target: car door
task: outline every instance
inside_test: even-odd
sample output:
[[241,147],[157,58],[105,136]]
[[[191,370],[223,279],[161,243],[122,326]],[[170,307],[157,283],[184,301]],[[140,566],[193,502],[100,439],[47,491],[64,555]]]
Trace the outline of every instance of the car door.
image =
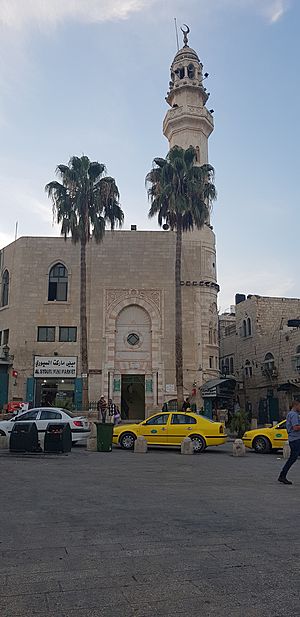
[[37,421],[40,409],[33,409],[32,410],[25,412],[24,413],[19,415],[11,420],[11,424],[8,430],[9,435],[10,434],[12,430],[15,423],[16,422]]
[[286,428],[286,421],[284,420],[276,425],[272,430],[272,448],[283,448],[283,447],[285,443],[288,439],[288,434]]
[[45,409],[41,409],[40,411],[40,415],[37,421],[37,426],[39,433],[45,433],[47,427],[50,421],[58,422],[62,420],[62,413],[56,410]]
[[150,418],[144,422],[140,424],[138,434],[144,436],[148,444],[159,445],[168,445],[168,433],[169,421],[170,413],[160,413]]
[[169,431],[169,441],[170,445],[180,445],[183,439],[196,432],[197,419],[192,416],[188,414],[176,413],[172,413],[171,421]]

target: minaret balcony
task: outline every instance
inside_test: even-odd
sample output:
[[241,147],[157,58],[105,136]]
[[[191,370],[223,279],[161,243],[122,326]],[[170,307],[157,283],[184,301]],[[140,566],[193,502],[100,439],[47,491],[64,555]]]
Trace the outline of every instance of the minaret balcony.
[[168,110],[163,123],[163,134],[169,139],[173,132],[178,130],[191,129],[197,131],[202,131],[207,137],[212,133],[214,126],[212,114],[204,107],[201,107],[190,105],[173,108]]

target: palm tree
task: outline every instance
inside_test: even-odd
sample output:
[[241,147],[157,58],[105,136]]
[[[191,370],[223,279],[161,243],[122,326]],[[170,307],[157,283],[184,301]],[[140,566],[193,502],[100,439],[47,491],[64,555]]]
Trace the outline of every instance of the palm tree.
[[167,224],[176,234],[175,277],[175,305],[176,309],[175,326],[176,380],[178,409],[182,409],[183,399],[183,361],[182,338],[182,309],[181,276],[182,234],[187,231],[191,231],[195,228],[200,230],[208,220],[212,202],[216,197],[216,190],[213,183],[214,175],[214,170],[212,166],[207,164],[200,166],[197,162],[197,154],[195,148],[191,146],[186,150],[175,145],[169,152],[166,158],[155,158],[152,170],[146,175],[146,185],[149,184],[148,195],[151,206],[149,212],[149,219],[157,215],[159,225]]
[[115,181],[112,177],[106,176],[106,168],[104,164],[97,162],[93,162],[86,156],[78,157],[72,156],[68,165],[58,165],[56,172],[62,182],[52,181],[46,185],[45,190],[53,203],[53,213],[61,227],[61,234],[66,238],[71,234],[72,241],[80,244],[80,334],[81,368],[83,376],[83,409],[88,411],[88,355],[87,332],[86,285],[86,245],[92,237],[98,243],[102,242],[107,222],[113,231],[116,225],[122,226],[124,215],[119,203],[119,191]]

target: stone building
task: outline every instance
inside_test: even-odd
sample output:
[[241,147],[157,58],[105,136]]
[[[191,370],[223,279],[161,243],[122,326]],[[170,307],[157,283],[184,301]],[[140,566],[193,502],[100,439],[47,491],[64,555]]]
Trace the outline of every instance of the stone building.
[[[133,225],[131,231],[108,231],[102,244],[98,245],[91,241],[87,249],[87,297],[89,376],[89,400],[96,401],[102,393],[122,406],[123,417],[142,418],[162,406],[165,400],[176,398],[175,377],[175,293],[174,282],[175,234],[170,231],[137,231]],[[79,326],[80,248],[60,238],[23,237],[1,250],[1,293],[0,326],[2,351],[0,361],[0,407],[8,400],[25,400],[37,405],[71,399],[77,409],[82,407],[82,372],[80,364]],[[209,220],[202,230],[184,234],[182,268],[184,389],[186,395],[197,393],[198,399],[201,385],[219,374],[217,295],[215,237]],[[197,55],[185,42],[184,47],[176,54],[172,67],[167,101],[170,107],[164,121],[164,133],[171,145],[196,146],[199,164],[208,162],[208,137],[213,129],[212,115],[205,106],[208,96],[203,85],[203,67]]]
[[220,344],[220,370],[223,375],[233,374],[237,380],[236,395],[242,407],[249,410],[262,423],[274,421],[285,415],[293,398],[300,398],[300,300],[289,298],[263,297],[256,295],[245,296],[238,293],[236,297],[235,312],[220,315],[219,320]]

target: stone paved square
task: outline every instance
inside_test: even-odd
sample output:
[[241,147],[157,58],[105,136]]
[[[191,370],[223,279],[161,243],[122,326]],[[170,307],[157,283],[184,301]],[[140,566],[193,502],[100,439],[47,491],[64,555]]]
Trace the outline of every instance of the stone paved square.
[[286,487],[276,481],[282,462],[280,453],[262,456],[249,452],[244,459],[231,457],[231,443],[197,456],[181,456],[178,450],[151,449],[145,456],[114,449],[112,453],[89,453],[82,448],[75,448],[69,456],[18,456],[1,453],[0,609],[1,617],[26,617],[30,615],[42,617],[117,617],[221,616],[242,617],[286,617],[299,615],[300,549],[297,527],[300,492],[300,463],[294,466],[290,474],[294,486]]

